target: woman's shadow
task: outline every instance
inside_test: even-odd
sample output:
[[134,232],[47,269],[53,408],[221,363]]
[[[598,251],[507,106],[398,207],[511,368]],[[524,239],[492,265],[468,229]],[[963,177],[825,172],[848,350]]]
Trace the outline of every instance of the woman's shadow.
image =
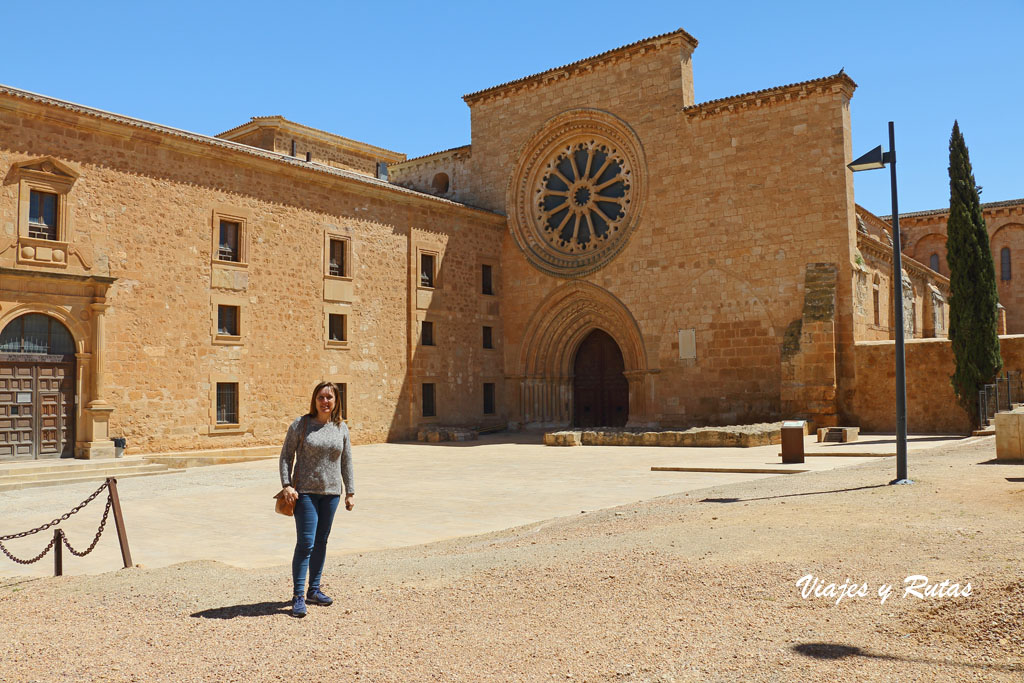
[[291,601],[275,601],[213,608],[197,612],[189,615],[194,618],[217,619],[231,619],[239,617],[254,617],[278,615],[290,615]]

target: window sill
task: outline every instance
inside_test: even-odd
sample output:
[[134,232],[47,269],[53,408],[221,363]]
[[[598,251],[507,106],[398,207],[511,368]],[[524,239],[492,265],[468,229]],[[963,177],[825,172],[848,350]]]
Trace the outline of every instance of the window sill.
[[225,423],[225,424],[218,423],[210,426],[210,435],[221,434],[237,434],[244,433],[247,431],[241,424],[235,423],[229,424]]
[[218,258],[213,258],[212,263],[217,266],[222,267],[241,269],[248,269],[248,262],[232,261],[228,261],[222,260]]
[[350,342],[348,341],[328,340],[325,347],[328,349],[343,350],[350,350]]
[[354,277],[348,276],[342,276],[332,275],[328,273],[324,273],[324,278],[328,280],[333,281],[352,282]]
[[212,343],[218,345],[232,345],[239,346],[243,343],[240,335],[216,335],[214,338]]

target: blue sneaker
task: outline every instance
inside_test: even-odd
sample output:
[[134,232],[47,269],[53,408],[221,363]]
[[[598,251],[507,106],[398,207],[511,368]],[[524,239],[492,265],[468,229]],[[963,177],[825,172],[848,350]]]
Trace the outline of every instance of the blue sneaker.
[[333,599],[326,595],[318,588],[310,588],[306,596],[306,600],[311,604],[315,604],[325,606],[331,605],[333,603]]
[[291,609],[292,616],[299,618],[306,616],[307,612],[306,604],[303,596],[300,594],[295,596],[294,596]]

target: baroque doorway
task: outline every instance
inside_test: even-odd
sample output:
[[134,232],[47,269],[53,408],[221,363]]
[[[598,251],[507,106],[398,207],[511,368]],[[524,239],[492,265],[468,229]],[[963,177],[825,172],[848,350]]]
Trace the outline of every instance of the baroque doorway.
[[573,366],[574,427],[622,427],[626,425],[629,415],[629,386],[624,374],[624,361],[620,348],[611,336],[602,330],[596,328],[581,343],[576,353]]
[[73,457],[74,445],[75,367],[74,344],[71,334],[61,322],[49,316],[30,312],[13,320],[0,333],[0,460]]

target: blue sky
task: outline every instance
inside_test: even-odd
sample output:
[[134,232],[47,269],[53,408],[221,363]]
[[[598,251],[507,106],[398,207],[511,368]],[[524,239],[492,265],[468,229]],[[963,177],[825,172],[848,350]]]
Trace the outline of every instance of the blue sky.
[[[854,156],[887,141],[887,121],[895,120],[901,212],[940,208],[948,204],[948,139],[954,118],[959,120],[969,147],[976,179],[987,202],[1024,197],[1024,50],[1020,46],[1024,0],[797,2],[621,2],[557,0],[500,3],[451,1],[417,2],[204,2],[150,3],[96,0],[89,2],[47,2],[48,20],[41,19],[38,3],[17,3],[3,9],[7,26],[24,26],[0,63],[0,83],[74,102],[201,133],[216,134],[258,115],[283,115],[295,121],[415,156],[470,142],[470,116],[462,95],[682,27],[701,42],[693,56],[697,102],[833,74],[842,68],[859,84],[852,102]],[[856,201],[879,215],[890,213],[889,173],[876,171],[856,174]]]

